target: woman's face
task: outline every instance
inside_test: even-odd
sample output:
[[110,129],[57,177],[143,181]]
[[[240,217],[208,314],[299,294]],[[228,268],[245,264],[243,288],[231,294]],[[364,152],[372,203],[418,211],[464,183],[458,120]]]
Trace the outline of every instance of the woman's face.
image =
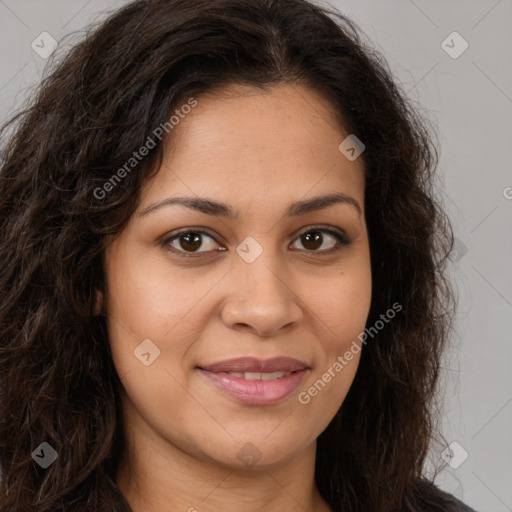
[[[364,172],[362,158],[350,160],[337,148],[347,136],[336,121],[329,104],[315,93],[298,85],[281,85],[264,92],[239,86],[197,97],[197,105],[181,116],[166,142],[163,163],[156,177],[144,187],[140,204],[124,231],[110,244],[106,252],[107,285],[104,300],[114,364],[126,390],[123,407],[128,433],[158,448],[163,460],[177,449],[196,458],[239,468],[257,463],[259,468],[291,460],[313,445],[341,405],[354,378],[360,357],[358,336],[364,329],[371,301],[371,276],[368,238],[364,214]],[[170,200],[181,197],[197,202],[194,208]],[[313,199],[338,194],[341,200],[326,202]],[[354,355],[349,361],[343,356],[348,350]]]

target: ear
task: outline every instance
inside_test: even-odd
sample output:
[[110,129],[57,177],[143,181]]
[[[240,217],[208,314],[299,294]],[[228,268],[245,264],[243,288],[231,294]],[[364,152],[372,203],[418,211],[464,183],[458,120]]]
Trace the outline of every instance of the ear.
[[95,299],[94,316],[99,316],[103,311],[104,303],[104,299],[103,292],[97,289],[95,289],[96,295]]

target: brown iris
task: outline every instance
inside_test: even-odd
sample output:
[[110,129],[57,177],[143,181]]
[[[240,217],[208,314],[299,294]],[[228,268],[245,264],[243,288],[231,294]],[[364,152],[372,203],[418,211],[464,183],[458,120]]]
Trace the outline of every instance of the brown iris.
[[[191,232],[180,236],[180,245],[183,249],[187,250],[190,248],[192,252],[200,248],[202,241],[202,235],[198,233]],[[184,245],[183,240],[186,240],[185,244]]]
[[[323,234],[317,231],[311,231],[302,235],[301,239],[305,247],[311,249],[316,249],[321,246],[323,239]],[[307,244],[313,244],[313,246],[309,245]]]

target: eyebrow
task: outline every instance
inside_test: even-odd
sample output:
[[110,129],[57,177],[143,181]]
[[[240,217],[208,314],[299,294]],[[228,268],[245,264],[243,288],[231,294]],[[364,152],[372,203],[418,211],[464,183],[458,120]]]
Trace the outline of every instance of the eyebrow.
[[[232,209],[229,205],[206,198],[201,198],[175,197],[166,199],[148,206],[139,213],[140,218],[145,216],[161,208],[174,205],[181,205],[186,207],[212,216],[223,217],[230,219],[239,219],[239,211]],[[286,211],[285,216],[292,217],[296,217],[320,210],[336,204],[341,204],[350,205],[356,209],[361,216],[362,210],[358,202],[351,196],[341,193],[335,193],[295,202],[290,205]]]

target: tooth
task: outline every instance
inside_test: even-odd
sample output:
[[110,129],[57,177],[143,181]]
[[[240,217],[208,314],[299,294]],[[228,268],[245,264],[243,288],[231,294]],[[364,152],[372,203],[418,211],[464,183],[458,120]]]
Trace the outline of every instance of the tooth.
[[262,374],[259,372],[244,372],[244,375],[243,375],[246,380],[260,380]]
[[215,372],[219,375],[227,375],[234,376],[238,378],[243,378],[247,380],[271,380],[280,379],[286,376],[290,376],[292,372],[277,371],[275,372],[237,372],[234,371],[230,372]]
[[238,372],[234,371],[230,372],[221,371],[219,372],[215,372],[219,375],[229,375],[248,380],[269,380],[280,379],[284,377],[292,374],[293,372],[289,371],[285,372],[283,371],[269,372]]
[[266,373],[262,373],[262,380],[269,380],[278,379],[282,378],[285,374],[285,372],[281,371],[276,371],[278,372]]

